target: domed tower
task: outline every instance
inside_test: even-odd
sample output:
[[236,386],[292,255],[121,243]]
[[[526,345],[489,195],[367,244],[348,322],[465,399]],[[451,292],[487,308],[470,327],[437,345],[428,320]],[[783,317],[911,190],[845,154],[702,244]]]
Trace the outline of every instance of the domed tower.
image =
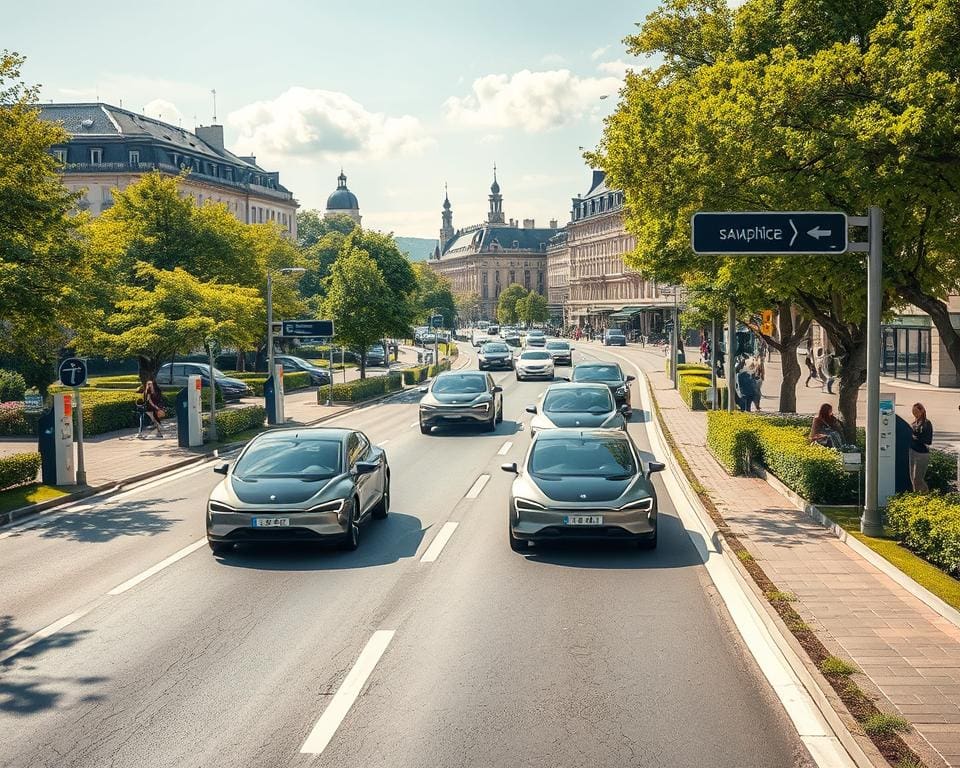
[[347,215],[360,227],[361,221],[358,199],[347,187],[347,178],[341,168],[336,190],[328,197],[324,217],[328,218],[337,214]]
[[489,202],[490,208],[488,214],[488,223],[493,224],[503,224],[505,220],[502,205],[502,196],[500,193],[500,187],[497,181],[496,174],[496,166],[495,164],[493,169],[494,175],[493,183],[490,188]]
[[447,188],[445,183],[445,198],[443,202],[442,226],[439,239],[441,252],[447,242],[453,238],[455,233],[452,222],[452,207],[449,200]]

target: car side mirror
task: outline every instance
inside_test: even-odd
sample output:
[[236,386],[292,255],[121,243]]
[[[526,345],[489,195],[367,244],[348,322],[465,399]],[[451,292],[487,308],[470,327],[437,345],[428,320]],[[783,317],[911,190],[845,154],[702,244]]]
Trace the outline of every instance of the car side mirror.
[[509,473],[518,474],[518,466],[516,462],[509,463],[505,463],[500,466],[502,470]]
[[363,475],[370,474],[377,471],[379,469],[379,465],[374,462],[357,462],[354,467],[357,475]]
[[636,377],[632,375],[628,375],[626,378],[626,382],[631,382],[636,380]]
[[648,462],[648,477],[654,473],[663,472],[666,468],[666,464],[659,462]]
[[229,463],[221,463],[214,466],[213,469],[214,472],[223,475],[227,475],[229,468]]
[[538,410],[536,405],[531,405],[526,407],[526,412],[533,414],[537,414]]
[[503,390],[502,386],[497,385],[492,388],[492,393],[496,394],[501,392],[502,394]]
[[419,392],[424,394],[428,392],[428,387],[419,387],[418,390]]
[[622,404],[619,409],[622,414],[627,414],[630,410],[630,406],[627,404]]
[[570,352],[576,351],[576,348],[571,347],[570,350]]

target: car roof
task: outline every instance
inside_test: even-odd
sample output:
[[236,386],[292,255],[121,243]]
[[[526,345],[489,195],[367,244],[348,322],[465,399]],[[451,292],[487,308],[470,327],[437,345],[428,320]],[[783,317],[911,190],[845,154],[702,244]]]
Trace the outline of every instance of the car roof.
[[563,382],[551,384],[547,389],[545,394],[554,390],[587,389],[595,389],[609,392],[609,387],[605,384],[597,382]]
[[534,439],[535,442],[574,438],[579,437],[587,440],[591,439],[620,440],[627,442],[632,442],[629,436],[625,431],[617,429],[575,429],[566,428],[562,429],[551,429],[538,431]]
[[297,436],[316,439],[322,439],[342,441],[357,430],[347,428],[331,427],[300,427],[298,428],[288,428],[268,430],[256,436],[253,440],[266,439],[280,437],[295,437]]

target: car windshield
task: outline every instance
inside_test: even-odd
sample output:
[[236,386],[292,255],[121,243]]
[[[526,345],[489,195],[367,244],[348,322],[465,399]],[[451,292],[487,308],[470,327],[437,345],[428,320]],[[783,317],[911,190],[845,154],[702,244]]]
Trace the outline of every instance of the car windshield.
[[553,341],[546,344],[546,349],[551,350],[565,350],[569,349],[569,343]]
[[309,368],[314,367],[313,365],[302,358],[294,356],[287,356],[281,359],[284,364],[288,363],[302,367],[306,367]]
[[614,405],[608,388],[601,389],[600,388],[570,388],[548,391],[543,404],[543,412],[548,413],[572,413],[576,412],[599,413],[604,413],[614,410]]
[[482,352],[485,353],[499,353],[508,352],[509,350],[508,345],[501,343],[484,345]]
[[341,473],[341,444],[339,440],[323,439],[295,435],[287,436],[264,437],[254,441],[238,461],[234,469],[234,475],[244,481],[274,478],[296,478],[306,480],[327,479]]
[[528,351],[521,353],[521,359],[526,360],[546,360],[550,359],[550,354],[545,351]]
[[600,365],[578,366],[574,369],[572,379],[576,381],[588,382],[593,381],[623,381],[623,376],[617,364],[611,365]]
[[622,336],[625,334],[621,331],[617,330],[610,330],[612,331],[607,331],[607,335],[610,336]]
[[606,477],[612,479],[626,479],[636,474],[637,469],[633,454],[627,439],[620,437],[578,436],[535,441],[529,463],[529,470],[534,476],[546,479],[557,479],[571,477]]
[[472,374],[454,374],[437,377],[433,385],[432,392],[436,394],[478,394],[486,391],[487,385],[485,376]]

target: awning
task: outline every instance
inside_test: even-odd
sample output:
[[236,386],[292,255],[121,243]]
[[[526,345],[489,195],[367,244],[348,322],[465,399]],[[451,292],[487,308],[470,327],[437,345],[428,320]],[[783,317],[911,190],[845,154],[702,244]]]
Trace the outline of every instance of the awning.
[[628,320],[650,307],[634,306],[626,306],[608,316],[608,319],[613,320]]

